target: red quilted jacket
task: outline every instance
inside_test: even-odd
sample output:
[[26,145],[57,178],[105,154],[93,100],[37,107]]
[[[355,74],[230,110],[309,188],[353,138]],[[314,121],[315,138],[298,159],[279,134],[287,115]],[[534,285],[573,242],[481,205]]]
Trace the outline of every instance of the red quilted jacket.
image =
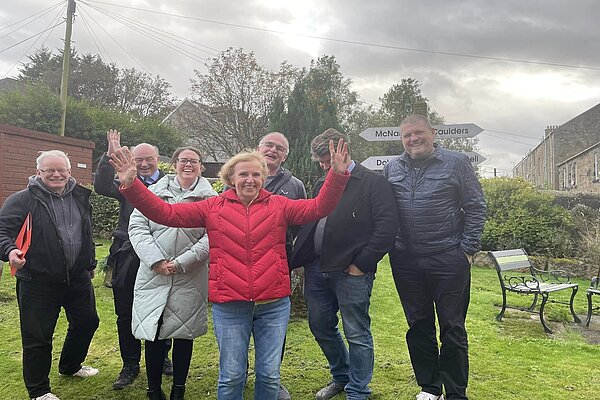
[[247,208],[238,198],[233,188],[218,196],[200,202],[168,204],[158,198],[141,183],[136,180],[133,184],[121,191],[126,198],[148,218],[160,224],[175,227],[206,227],[209,239],[210,255],[209,284],[209,301],[219,303],[235,301],[260,301],[280,298],[290,296],[290,284],[285,245],[286,241],[286,230],[288,225],[299,225],[322,218],[332,212],[339,200],[349,178],[349,174],[343,175],[330,172],[317,198],[306,200],[293,200],[261,190],[257,198]]

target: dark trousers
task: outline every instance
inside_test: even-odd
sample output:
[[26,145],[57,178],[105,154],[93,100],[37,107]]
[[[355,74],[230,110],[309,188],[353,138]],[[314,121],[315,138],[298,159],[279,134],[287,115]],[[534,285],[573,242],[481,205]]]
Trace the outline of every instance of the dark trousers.
[[[156,339],[155,341],[145,341],[145,356],[148,387],[151,390],[160,388],[162,383],[163,363],[169,347],[171,343],[171,339],[161,340]],[[193,347],[193,340],[181,339],[173,339],[172,344],[173,350],[172,354],[173,372],[173,385],[185,385],[190,365]]]
[[[395,253],[390,254],[390,258],[394,280],[409,326],[406,338],[412,364],[416,379],[422,390],[435,395],[441,394],[443,384],[447,399],[467,399],[466,392],[469,370],[467,333],[465,327],[465,322],[470,296],[470,265],[467,258],[459,247],[443,253],[427,256],[418,256]],[[439,325],[441,348],[438,350],[435,321],[436,313]]]
[[44,282],[35,282],[18,279],[16,286],[17,299],[19,308],[23,353],[23,377],[30,397],[37,397],[51,391],[49,377],[52,358],[52,339],[61,308],[64,308],[68,322],[68,327],[59,362],[59,370],[61,374],[71,375],[78,371],[87,355],[92,338],[99,324],[93,288],[88,274],[79,282],[71,282],[71,284],[55,284]]
[[132,332],[131,322],[135,280],[139,266],[139,259],[131,247],[120,249],[114,256],[113,279],[113,294],[115,310],[117,317],[117,327],[118,333],[120,354],[124,365],[139,365],[141,357],[141,341],[135,338]]

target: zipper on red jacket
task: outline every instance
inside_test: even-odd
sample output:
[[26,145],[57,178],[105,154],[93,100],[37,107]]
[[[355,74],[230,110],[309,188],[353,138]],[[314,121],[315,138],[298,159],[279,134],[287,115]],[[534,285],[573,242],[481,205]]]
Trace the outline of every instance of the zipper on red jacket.
[[251,258],[250,239],[249,241],[250,235],[250,225],[249,210],[250,206],[254,200],[252,200],[246,207],[246,240],[247,262],[247,266],[249,270],[249,274],[250,278],[249,280],[250,286],[249,284],[250,294],[250,301],[254,301],[253,279],[252,272],[252,262]]

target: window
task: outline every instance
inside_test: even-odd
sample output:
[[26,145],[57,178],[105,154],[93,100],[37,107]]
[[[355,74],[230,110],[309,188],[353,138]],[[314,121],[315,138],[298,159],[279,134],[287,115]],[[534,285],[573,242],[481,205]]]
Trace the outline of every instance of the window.
[[577,183],[577,166],[576,162],[575,162],[571,164],[571,185],[572,187],[576,187]]
[[598,153],[594,153],[594,181],[598,181],[599,177],[599,172],[598,157]]

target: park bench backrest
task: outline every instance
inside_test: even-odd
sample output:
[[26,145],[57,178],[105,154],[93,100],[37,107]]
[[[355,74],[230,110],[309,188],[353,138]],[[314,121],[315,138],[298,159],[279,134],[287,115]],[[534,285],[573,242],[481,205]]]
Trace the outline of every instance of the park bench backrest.
[[525,250],[521,249],[511,249],[513,250],[493,251],[488,252],[489,255],[494,262],[497,272],[526,268],[530,271],[532,266],[530,261]]

